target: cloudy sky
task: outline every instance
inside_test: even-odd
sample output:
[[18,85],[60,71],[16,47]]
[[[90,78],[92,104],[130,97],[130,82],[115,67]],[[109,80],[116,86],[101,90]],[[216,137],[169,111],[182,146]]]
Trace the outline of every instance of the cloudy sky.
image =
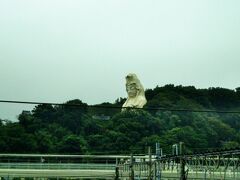
[[[124,76],[130,72],[137,73],[145,88],[153,88],[157,85],[162,86],[169,83],[177,85],[193,85],[198,88],[219,87],[234,89],[240,85],[240,0],[234,0],[107,0],[1,0],[0,8],[0,99],[11,100],[53,102],[60,103],[77,98],[89,104],[95,104],[105,102],[112,102],[119,97],[126,97]],[[0,118],[14,119],[23,109],[31,109],[33,106],[8,105],[0,103]]]

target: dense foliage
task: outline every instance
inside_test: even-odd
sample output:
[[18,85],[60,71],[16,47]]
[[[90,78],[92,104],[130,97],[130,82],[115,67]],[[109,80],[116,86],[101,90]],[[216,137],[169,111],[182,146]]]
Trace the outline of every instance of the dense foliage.
[[197,89],[191,85],[187,87],[170,85],[146,90],[146,97],[148,101],[146,109],[140,110],[128,110],[121,112],[121,106],[126,99],[117,99],[115,103],[105,103],[91,107],[79,100],[73,100],[68,102],[62,106],[38,105],[29,113],[24,112],[19,115],[19,122],[4,121],[0,120],[0,152],[17,153],[56,153],[79,154],[104,154],[102,153],[114,154],[145,153],[147,146],[154,146],[155,142],[159,142],[165,153],[170,153],[172,145],[181,141],[185,143],[187,152],[202,151],[213,148],[232,148],[240,146],[240,113],[219,113],[187,112],[164,110],[148,110],[152,107],[161,107],[173,109],[192,109],[196,110],[213,109],[223,111],[240,111],[240,88],[233,90],[221,88]]

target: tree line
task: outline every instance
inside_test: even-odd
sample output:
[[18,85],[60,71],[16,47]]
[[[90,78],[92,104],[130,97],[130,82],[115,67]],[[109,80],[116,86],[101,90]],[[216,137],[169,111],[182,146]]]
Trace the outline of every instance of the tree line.
[[[146,90],[146,97],[148,101],[144,109],[138,110],[126,110],[122,112],[120,108],[110,108],[113,107],[121,107],[125,99],[120,97],[113,103],[106,102],[92,107],[77,99],[66,102],[65,105],[59,105],[55,106],[42,104],[38,105],[30,112],[23,111],[18,117],[18,122],[6,121],[0,120],[0,153],[54,153],[77,154],[116,154],[145,153],[148,146],[154,147],[155,143],[159,142],[165,153],[171,153],[171,145],[181,141],[185,143],[186,151],[190,153],[193,152],[219,148],[234,148],[240,146],[240,114],[236,113],[194,112],[168,111],[167,108],[184,109],[195,109],[202,110],[206,109],[230,111],[240,111],[240,87],[234,90],[223,88],[218,88],[198,89],[193,86],[175,86],[171,84]],[[151,107],[163,107],[167,110],[150,110]],[[79,106],[67,106],[76,104]]]

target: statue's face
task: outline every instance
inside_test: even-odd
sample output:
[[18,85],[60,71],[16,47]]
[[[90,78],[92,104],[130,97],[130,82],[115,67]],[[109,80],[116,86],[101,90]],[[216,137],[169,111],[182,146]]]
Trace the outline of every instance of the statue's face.
[[137,95],[137,90],[138,92],[137,88],[136,83],[133,82],[126,85],[126,90],[128,94],[129,97],[136,97]]

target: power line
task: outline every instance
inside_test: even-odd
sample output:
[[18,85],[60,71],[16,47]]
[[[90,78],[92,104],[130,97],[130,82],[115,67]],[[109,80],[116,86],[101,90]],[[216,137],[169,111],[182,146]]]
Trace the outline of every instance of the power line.
[[[112,106],[96,105],[92,105],[74,104],[59,103],[41,102],[37,102],[23,101],[19,101],[13,100],[15,101],[5,100],[0,100],[0,103],[8,103],[21,104],[25,104],[40,105],[40,104],[44,105],[48,105],[65,106],[69,106],[73,107],[86,108],[86,107],[91,108],[98,108],[115,109],[122,109],[122,107],[116,106]],[[153,111],[154,110],[164,111],[181,112],[191,112],[208,113],[223,113],[236,114],[240,114],[240,111],[231,111],[213,110],[205,109],[201,110],[193,109],[176,109],[172,108],[156,107],[139,108],[133,107],[128,107],[125,109],[140,109]]]

